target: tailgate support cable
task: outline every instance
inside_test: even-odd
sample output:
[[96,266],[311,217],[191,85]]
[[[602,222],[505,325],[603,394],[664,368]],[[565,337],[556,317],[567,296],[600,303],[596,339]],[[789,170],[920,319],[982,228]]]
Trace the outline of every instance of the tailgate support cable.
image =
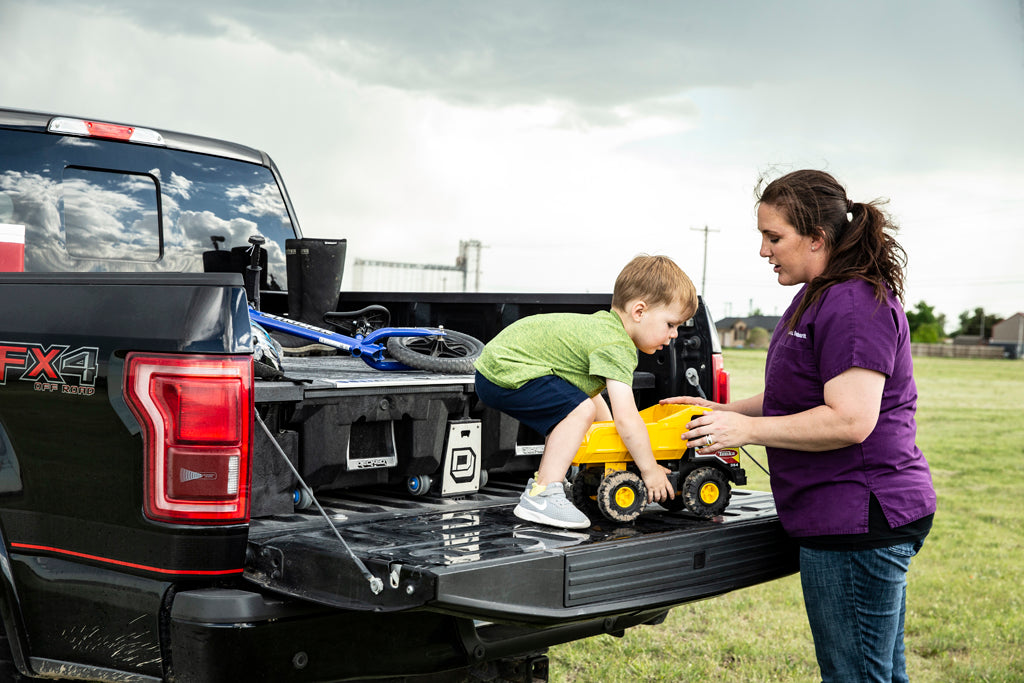
[[271,443],[276,451],[288,466],[296,477],[300,486],[310,497],[315,506],[326,521],[334,534],[340,542],[349,557],[369,583],[371,592],[375,595],[380,594],[383,590],[383,581],[371,573],[364,564],[352,551],[330,518],[317,500],[312,491],[304,481],[296,468],[291,462],[258,413],[255,411],[255,419],[269,438]]

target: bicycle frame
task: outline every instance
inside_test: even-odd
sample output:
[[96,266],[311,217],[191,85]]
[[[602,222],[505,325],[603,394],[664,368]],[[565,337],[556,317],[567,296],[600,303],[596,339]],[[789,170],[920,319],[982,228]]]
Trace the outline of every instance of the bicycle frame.
[[354,357],[359,357],[372,367],[379,370],[409,370],[414,368],[400,362],[385,358],[386,339],[390,337],[412,337],[445,336],[444,330],[437,328],[403,327],[385,327],[372,331],[369,335],[352,337],[282,317],[262,312],[249,305],[250,320],[267,329],[285,333],[348,352]]

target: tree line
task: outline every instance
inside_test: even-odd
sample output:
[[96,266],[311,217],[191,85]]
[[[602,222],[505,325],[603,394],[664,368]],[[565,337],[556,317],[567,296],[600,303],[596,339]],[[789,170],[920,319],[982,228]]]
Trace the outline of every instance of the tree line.
[[[987,313],[980,306],[972,311],[963,311],[958,318],[959,326],[947,335],[946,331],[947,321],[945,314],[936,314],[934,308],[922,300],[917,303],[914,309],[906,311],[912,341],[916,343],[937,343],[948,337],[963,336],[974,336],[985,337],[990,336],[994,325],[1005,319],[1001,316]],[[756,348],[767,347],[771,336],[769,331],[758,326],[747,331],[745,346]],[[759,307],[749,313],[750,318],[764,315]]]
[[913,310],[908,310],[907,315],[912,341],[922,343],[936,343],[949,336],[989,336],[994,325],[1002,321],[1004,317],[993,314],[987,314],[981,306],[971,311],[964,311],[959,316],[959,327],[948,335],[944,332],[947,324],[946,316],[942,314],[935,315],[934,306],[930,306],[924,301],[919,301]]

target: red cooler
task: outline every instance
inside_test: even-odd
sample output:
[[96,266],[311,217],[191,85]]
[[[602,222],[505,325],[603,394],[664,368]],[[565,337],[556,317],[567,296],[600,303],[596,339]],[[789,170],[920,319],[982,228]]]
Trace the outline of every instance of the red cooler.
[[25,227],[21,225],[0,224],[0,272],[24,272],[25,231]]

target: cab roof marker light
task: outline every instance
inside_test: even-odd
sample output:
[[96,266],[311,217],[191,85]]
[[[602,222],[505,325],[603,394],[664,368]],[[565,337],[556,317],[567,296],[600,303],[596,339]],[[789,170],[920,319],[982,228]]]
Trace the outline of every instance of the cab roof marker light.
[[135,128],[130,138],[130,141],[145,144],[164,146],[166,144],[162,135],[158,132],[150,129],[142,128]]
[[166,144],[161,134],[154,130],[107,123],[60,117],[55,117],[48,125],[48,132],[91,137],[120,140],[144,144],[164,146]]
[[88,136],[90,133],[84,121],[80,120],[58,117],[51,120],[48,127],[49,132]]

